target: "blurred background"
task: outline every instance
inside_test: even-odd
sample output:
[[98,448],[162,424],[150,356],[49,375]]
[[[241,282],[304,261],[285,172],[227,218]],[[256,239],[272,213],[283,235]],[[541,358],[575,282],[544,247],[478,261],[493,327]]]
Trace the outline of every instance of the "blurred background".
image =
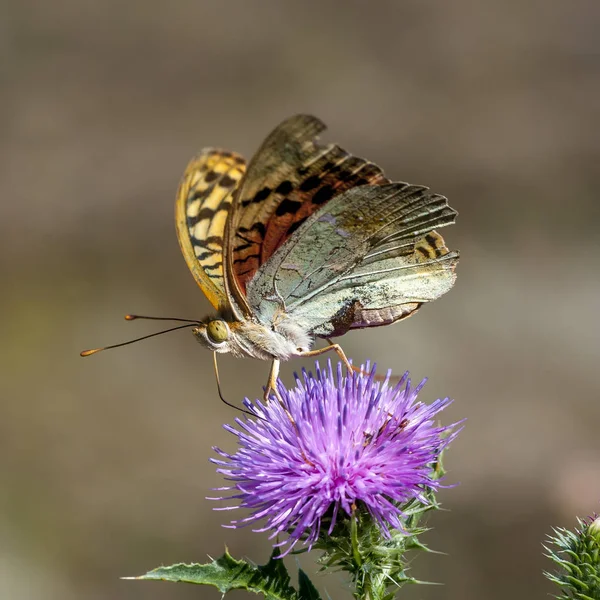
[[[0,597],[16,599],[142,599],[220,597],[216,590],[118,580],[159,565],[220,555],[225,542],[233,554],[264,563],[270,551],[265,535],[221,529],[229,514],[211,512],[210,489],[223,483],[209,463],[213,444],[233,451],[234,439],[220,427],[238,415],[218,402],[210,357],[187,332],[179,332],[83,360],[80,349],[122,341],[157,330],[149,322],[125,323],[124,313],[203,318],[210,309],[181,257],[174,230],[173,203],[178,181],[189,159],[204,145],[222,146],[250,156],[268,132],[282,119],[298,111],[314,113],[330,126],[323,138],[380,164],[390,178],[427,185],[446,195],[461,214],[457,225],[443,231],[448,246],[462,251],[456,288],[403,324],[346,335],[344,347],[357,363],[370,357],[382,367],[430,379],[421,398],[454,397],[444,422],[467,418],[466,428],[447,455],[448,482],[461,484],[442,493],[444,509],[430,519],[429,545],[447,555],[419,556],[413,574],[445,586],[409,588],[404,597],[417,599],[542,598],[551,590],[540,572],[551,565],[542,555],[542,541],[553,525],[569,526],[600,508],[599,308],[600,6],[597,0],[485,2],[429,0],[363,2],[182,1],[3,0],[0,5],[0,268],[0,397]],[[230,401],[258,394],[269,372],[266,363],[221,359],[223,386]],[[341,573],[315,582],[333,597],[350,597],[346,580]],[[283,370],[287,383],[302,361],[295,361]],[[300,563],[311,571],[312,558],[303,556]]]

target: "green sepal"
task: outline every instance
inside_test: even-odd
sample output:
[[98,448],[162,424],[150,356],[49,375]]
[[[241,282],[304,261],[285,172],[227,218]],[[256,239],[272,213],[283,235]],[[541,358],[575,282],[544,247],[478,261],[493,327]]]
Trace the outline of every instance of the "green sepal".
[[214,586],[223,594],[235,589],[241,589],[258,594],[262,594],[269,600],[320,600],[319,594],[304,572],[300,570],[299,577],[299,592],[290,583],[290,576],[281,557],[275,548],[267,565],[254,565],[243,560],[234,559],[226,549],[222,557],[205,564],[186,564],[182,563],[154,569],[143,575],[124,579],[147,580],[156,580]]
[[552,535],[548,537],[549,544],[543,546],[547,556],[561,569],[557,573],[544,572],[545,577],[560,587],[564,594],[554,597],[564,600],[595,600],[600,598],[600,536],[596,535],[593,525],[589,520],[578,519],[579,527],[572,531],[562,528],[555,528]]

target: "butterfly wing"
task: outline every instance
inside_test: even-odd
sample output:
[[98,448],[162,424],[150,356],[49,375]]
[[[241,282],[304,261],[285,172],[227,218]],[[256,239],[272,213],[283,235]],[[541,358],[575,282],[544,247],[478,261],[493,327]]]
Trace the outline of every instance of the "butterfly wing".
[[297,115],[284,121],[267,137],[249,164],[247,172],[235,194],[225,235],[226,285],[243,313],[248,316],[255,312],[246,299],[247,286],[259,269],[290,236],[316,211],[333,198],[353,187],[368,184],[383,184],[388,182],[379,167],[363,159],[351,155],[335,144],[321,145],[314,139],[326,126],[317,118],[306,115]]
[[325,336],[340,334],[352,327],[366,327],[388,323],[411,314],[423,303],[438,297],[452,287],[458,254],[447,251],[441,237],[433,229],[454,223],[456,213],[442,196],[430,193],[426,188],[400,182],[377,186],[367,185],[351,189],[331,200],[304,223],[258,271],[248,286],[248,301],[263,323],[272,323],[277,312],[283,309],[298,325],[315,334]]
[[223,244],[225,225],[228,215],[234,191],[239,183],[245,170],[245,161],[240,155],[226,151],[208,148],[203,150],[187,167],[177,193],[175,212],[177,234],[180,246],[186,262],[196,281],[212,305],[219,310],[227,310],[229,307],[223,275]]
[[349,329],[372,327],[386,325],[411,316],[425,303],[436,299],[451,289],[456,278],[455,269],[459,257],[458,252],[447,249],[441,236],[433,231],[416,240],[413,253],[398,255],[393,247],[375,249],[372,257],[368,257],[356,267],[343,276],[323,293],[298,304],[289,312],[294,320],[302,327],[320,337],[332,337],[345,334]]

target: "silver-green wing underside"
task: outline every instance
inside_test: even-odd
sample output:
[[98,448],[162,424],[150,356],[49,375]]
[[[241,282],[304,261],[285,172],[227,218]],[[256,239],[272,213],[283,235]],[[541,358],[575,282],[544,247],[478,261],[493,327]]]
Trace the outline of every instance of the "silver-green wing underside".
[[449,207],[445,197],[430,193],[427,188],[400,183],[378,186],[360,186],[335,197],[306,221],[260,268],[248,286],[248,302],[261,322],[268,326],[277,321],[279,311],[285,313],[294,323],[315,335],[326,337],[345,333],[348,329],[383,325],[409,316],[423,303],[439,297],[451,288],[455,280],[454,270],[459,253],[448,251],[441,237],[433,229],[454,223],[456,211]]
[[[328,288],[322,296],[312,298],[292,310],[293,319],[316,336],[331,337],[345,333],[348,329],[378,326],[389,324],[412,315],[422,304],[436,299],[451,289],[456,277],[454,269],[458,260],[458,253],[447,251],[440,235],[433,231],[419,239],[416,245],[417,251],[408,256],[385,258],[366,265],[362,264]],[[435,248],[440,249],[440,241],[443,255],[435,256]]]

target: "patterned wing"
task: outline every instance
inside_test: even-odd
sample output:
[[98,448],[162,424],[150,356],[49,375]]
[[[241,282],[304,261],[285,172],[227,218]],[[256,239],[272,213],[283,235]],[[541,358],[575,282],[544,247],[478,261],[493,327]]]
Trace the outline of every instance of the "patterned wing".
[[212,305],[217,309],[225,310],[229,308],[223,274],[223,242],[225,226],[232,200],[232,196],[245,170],[245,161],[240,155],[222,150],[208,148],[203,150],[187,167],[177,193],[175,214],[178,240],[186,262],[196,281]]
[[309,218],[276,252],[260,269],[248,286],[248,300],[264,323],[273,323],[277,312],[282,310],[305,329],[319,335],[334,335],[353,327],[364,327],[391,322],[416,310],[420,304],[440,296],[452,286],[458,253],[448,252],[441,237],[433,229],[454,223],[456,214],[443,196],[429,193],[426,188],[400,182],[378,186],[361,186],[336,197]]
[[342,335],[350,329],[372,327],[386,325],[411,316],[426,302],[434,300],[450,290],[456,280],[455,269],[459,257],[458,252],[447,249],[441,236],[433,231],[416,240],[413,253],[398,255],[392,246],[387,249],[379,248],[366,258],[354,269],[342,277],[322,294],[313,297],[303,303],[299,303],[291,312],[294,321],[317,336],[332,337]]
[[249,164],[247,172],[235,195],[230,222],[227,226],[227,237],[226,255],[228,268],[227,281],[239,304],[249,314],[253,313],[245,298],[247,285],[259,269],[290,236],[316,211],[333,198],[354,187],[367,184],[378,185],[388,183],[379,167],[363,159],[351,155],[335,144],[323,145],[316,142],[315,137],[326,128],[318,118],[298,114],[281,123],[267,138]]

